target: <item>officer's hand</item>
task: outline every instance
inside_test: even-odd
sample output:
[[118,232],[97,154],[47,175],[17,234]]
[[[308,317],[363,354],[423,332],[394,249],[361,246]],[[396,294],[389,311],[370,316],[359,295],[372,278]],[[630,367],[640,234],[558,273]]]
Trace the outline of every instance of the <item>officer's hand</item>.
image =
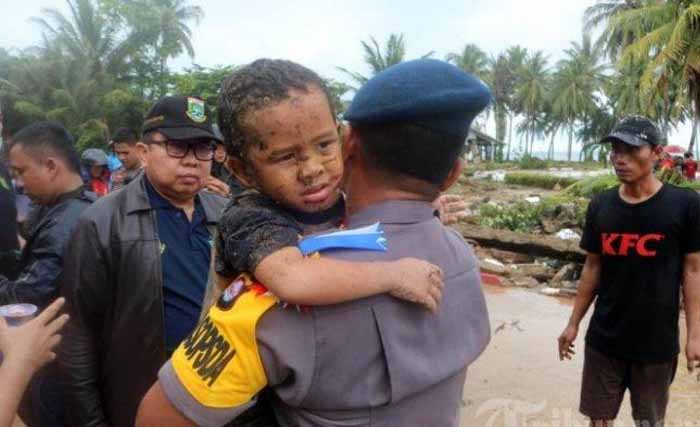
[[442,222],[446,225],[454,224],[468,215],[465,213],[466,205],[462,196],[451,194],[441,194],[432,204],[434,208],[438,210]]
[[404,258],[389,264],[391,265],[389,274],[395,277],[394,286],[390,293],[392,296],[412,302],[422,304],[432,312],[436,313],[441,300],[444,287],[442,270],[438,267],[425,261],[413,258]]
[[565,359],[569,359],[570,360],[575,353],[574,348],[574,342],[577,336],[578,332],[578,326],[568,325],[567,326],[559,337],[558,339],[559,355],[561,362]]
[[[696,339],[689,339],[686,348],[687,367],[689,373],[693,373],[696,368],[700,368],[700,338]],[[700,381],[700,373],[698,378]]]

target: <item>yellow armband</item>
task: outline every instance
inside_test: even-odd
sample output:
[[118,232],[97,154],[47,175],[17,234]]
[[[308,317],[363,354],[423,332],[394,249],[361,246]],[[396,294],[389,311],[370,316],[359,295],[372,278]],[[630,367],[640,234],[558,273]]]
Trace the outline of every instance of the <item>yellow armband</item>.
[[247,275],[243,275],[234,281],[226,290],[215,305],[210,309],[209,313],[190,335],[177,349],[172,356],[172,365],[180,381],[195,400],[205,406],[216,408],[230,408],[246,404],[261,390],[267,385],[267,379],[258,350],[256,335],[256,324],[263,314],[279,301],[272,295],[256,291],[256,287],[265,289],[253,283]]

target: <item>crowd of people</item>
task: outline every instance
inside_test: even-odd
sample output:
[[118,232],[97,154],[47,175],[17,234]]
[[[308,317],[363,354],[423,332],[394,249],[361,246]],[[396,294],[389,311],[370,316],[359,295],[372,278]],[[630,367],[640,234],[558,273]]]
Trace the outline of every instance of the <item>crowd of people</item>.
[[[474,251],[449,224],[459,219],[464,206],[461,198],[444,194],[461,175],[464,143],[473,119],[489,105],[492,93],[481,81],[444,62],[424,59],[397,64],[367,81],[340,121],[324,81],[313,71],[291,61],[261,59],[236,70],[222,82],[215,126],[209,106],[197,95],[168,95],[151,106],[140,130],[118,128],[109,144],[109,154],[94,148],[78,154],[72,136],[59,123],[36,122],[14,134],[2,146],[12,178],[0,169],[0,222],[11,224],[0,235],[0,305],[33,304],[42,313],[25,323],[8,325],[0,315],[0,384],[0,427],[10,426],[16,410],[28,426],[335,426],[339,425],[456,426],[468,367],[485,350],[490,338],[489,318]],[[559,339],[560,358],[571,359],[580,321],[598,297],[586,341],[581,410],[595,426],[612,424],[626,389],[630,390],[636,420],[662,423],[679,351],[678,304],[682,288],[686,306],[688,370],[700,362],[700,196],[662,183],[652,173],[663,152],[655,126],[648,119],[633,117],[622,121],[607,139],[621,187],[597,196],[590,204],[581,246],[588,254],[571,320]],[[20,242],[13,201],[13,180],[35,205],[23,226],[24,242]]]

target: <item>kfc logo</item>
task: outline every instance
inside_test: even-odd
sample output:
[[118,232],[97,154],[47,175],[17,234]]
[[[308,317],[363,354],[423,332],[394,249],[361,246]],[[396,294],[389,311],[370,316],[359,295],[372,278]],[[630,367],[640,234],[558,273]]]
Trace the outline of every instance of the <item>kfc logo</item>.
[[604,255],[621,256],[626,256],[630,255],[630,250],[635,250],[638,255],[642,257],[656,257],[657,251],[653,244],[659,242],[666,237],[661,234],[648,234],[644,235],[620,233],[602,233],[602,252]]

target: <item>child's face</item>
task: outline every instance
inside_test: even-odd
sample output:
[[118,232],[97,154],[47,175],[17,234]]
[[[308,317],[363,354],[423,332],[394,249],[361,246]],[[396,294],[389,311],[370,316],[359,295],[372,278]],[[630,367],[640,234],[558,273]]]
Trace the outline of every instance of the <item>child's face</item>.
[[247,119],[256,132],[263,145],[253,144],[248,151],[249,172],[247,177],[250,185],[289,208],[305,212],[315,212],[331,208],[339,200],[343,168],[341,145],[338,134],[336,121],[332,115],[326,97],[320,89],[315,86],[310,86],[307,92],[290,90],[289,98],[271,106],[252,112]]

